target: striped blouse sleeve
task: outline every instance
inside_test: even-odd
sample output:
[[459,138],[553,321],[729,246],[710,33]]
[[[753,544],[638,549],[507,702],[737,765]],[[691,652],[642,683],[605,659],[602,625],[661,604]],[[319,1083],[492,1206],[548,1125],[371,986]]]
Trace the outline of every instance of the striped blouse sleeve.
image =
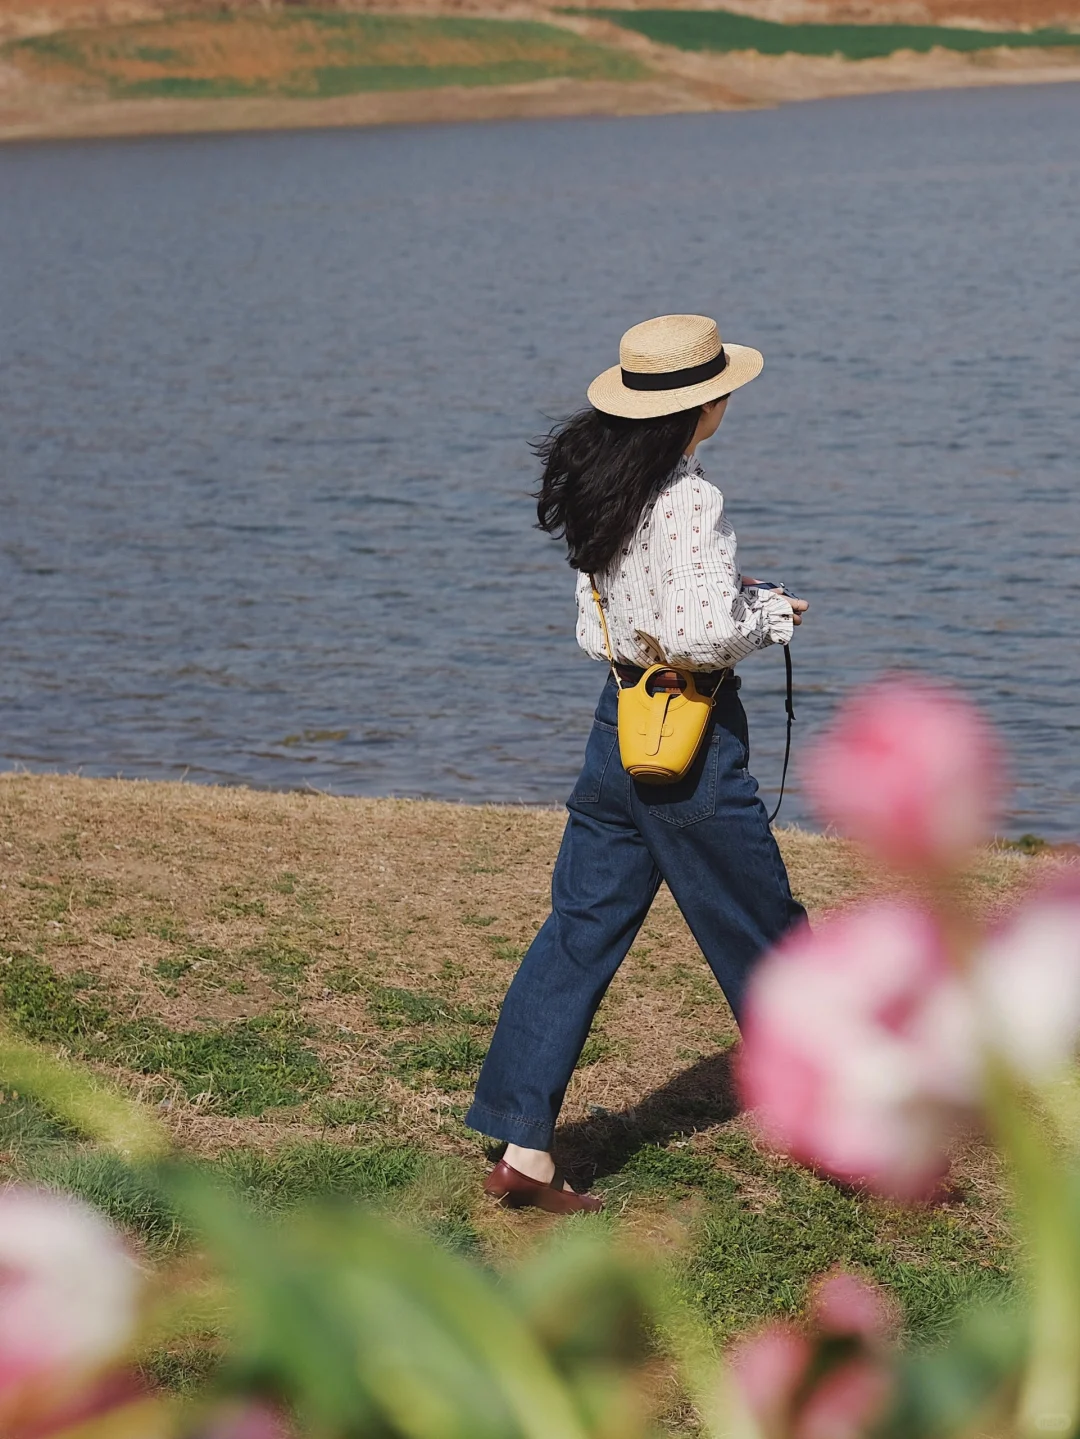
[[723,495],[699,473],[691,471],[660,496],[652,515],[666,526],[667,553],[659,634],[668,663],[694,668],[730,667],[753,652],[775,643],[788,644],[794,631],[791,606],[781,594],[766,594],[752,602],[742,593],[734,532],[724,513]]

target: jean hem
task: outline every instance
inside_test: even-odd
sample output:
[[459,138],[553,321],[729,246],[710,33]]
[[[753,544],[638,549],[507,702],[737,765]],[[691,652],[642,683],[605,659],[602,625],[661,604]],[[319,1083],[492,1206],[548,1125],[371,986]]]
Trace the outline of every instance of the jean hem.
[[465,1117],[465,1125],[484,1135],[527,1148],[550,1150],[554,1133],[554,1126],[549,1120],[536,1120],[495,1110],[479,1102],[474,1102]]

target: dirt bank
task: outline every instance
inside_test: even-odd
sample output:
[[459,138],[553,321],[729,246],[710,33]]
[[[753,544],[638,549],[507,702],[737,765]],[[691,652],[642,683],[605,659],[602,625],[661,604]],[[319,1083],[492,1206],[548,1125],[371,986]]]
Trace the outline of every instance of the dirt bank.
[[[589,115],[639,115],[751,108],[819,98],[909,90],[1080,81],[1080,48],[910,52],[854,61],[835,56],[688,51],[660,44],[597,16],[573,16],[514,0],[420,0],[414,5],[352,3],[328,10],[268,9],[239,1],[227,9],[155,0],[7,0],[0,12],[0,41],[23,41],[0,60],[0,140],[14,140],[348,126]],[[1080,25],[1080,0],[887,0],[870,6],[861,0],[736,0],[738,9],[767,20],[942,22],[970,26]],[[366,32],[354,42],[358,77],[317,68],[331,58],[314,52],[349,42],[339,29],[345,22]],[[450,34],[450,16],[469,16],[472,35]],[[381,34],[389,27],[408,32],[395,40]],[[490,26],[492,20],[534,23]]]
[[[645,81],[590,81],[559,78],[514,85],[450,86],[424,90],[370,92],[324,99],[237,98],[213,99],[88,100],[63,90],[31,85],[10,66],[0,66],[0,141],[359,126],[554,117],[644,115],[757,108],[813,99],[900,91],[1073,82],[1080,83],[1080,55],[1029,51],[992,51],[969,56],[940,52],[850,63],[840,59],[792,56],[680,54],[664,71]],[[642,51],[658,48],[635,36]]]

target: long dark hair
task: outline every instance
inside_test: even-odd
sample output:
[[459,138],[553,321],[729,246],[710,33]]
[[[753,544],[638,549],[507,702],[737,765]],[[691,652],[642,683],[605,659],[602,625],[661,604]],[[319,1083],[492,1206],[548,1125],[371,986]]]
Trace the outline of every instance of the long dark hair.
[[590,407],[575,414],[531,446],[544,465],[540,490],[536,493],[538,525],[549,534],[566,539],[569,564],[581,572],[604,570],[634,533],[643,510],[675,468],[691,441],[701,412],[700,407],[653,419],[630,419],[612,416]]

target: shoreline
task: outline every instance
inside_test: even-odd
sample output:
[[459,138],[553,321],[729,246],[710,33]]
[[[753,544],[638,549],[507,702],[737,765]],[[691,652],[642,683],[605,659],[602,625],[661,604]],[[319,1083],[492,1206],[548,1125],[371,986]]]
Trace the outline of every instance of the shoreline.
[[359,128],[389,125],[466,123],[527,119],[590,118],[724,112],[771,108],[808,101],[894,93],[1047,84],[1080,84],[1080,56],[1050,51],[900,52],[885,59],[850,61],[838,57],[766,56],[750,52],[724,55],[679,54],[645,41],[632,46],[654,71],[644,80],[581,80],[558,78],[519,84],[362,92],[325,99],[238,98],[222,99],[75,100],[65,92],[44,93],[9,75],[0,75],[0,143]]
[[[327,801],[336,805],[392,809],[460,812],[464,815],[553,816],[564,817],[566,803],[500,799],[467,799],[395,794],[369,795],[336,793],[311,785],[289,788],[256,785],[248,781],[194,780],[186,778],[154,778],[117,773],[106,777],[73,771],[13,769],[0,769],[0,808],[18,783],[75,787],[76,794],[108,786],[119,787],[118,793],[129,793],[132,797],[159,794],[163,801],[175,791],[191,792],[194,796],[203,795],[208,809],[214,808],[215,796],[233,796],[262,802]],[[1080,838],[1049,838],[1032,830],[1011,837],[999,832],[981,846],[982,851],[1005,856],[1074,859],[1080,857]],[[796,843],[805,842],[847,851],[853,848],[841,835],[783,819],[774,827]]]

